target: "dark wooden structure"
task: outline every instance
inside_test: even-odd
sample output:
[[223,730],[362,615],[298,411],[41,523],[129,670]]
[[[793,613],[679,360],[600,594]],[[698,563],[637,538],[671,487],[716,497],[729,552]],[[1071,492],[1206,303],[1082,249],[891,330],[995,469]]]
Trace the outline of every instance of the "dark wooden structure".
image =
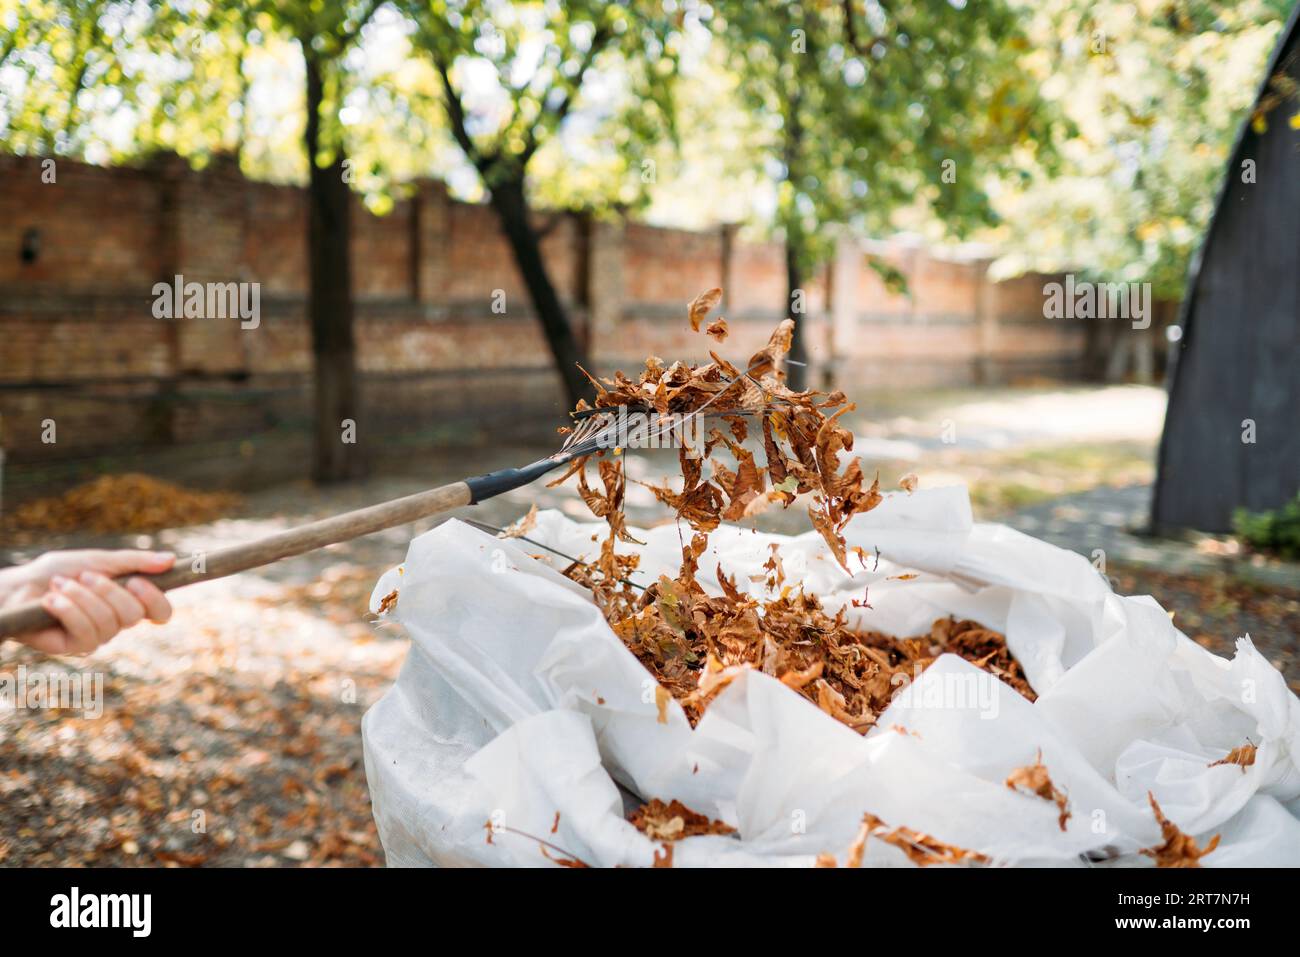
[[[1214,532],[1229,531],[1233,510],[1241,505],[1255,510],[1276,508],[1300,491],[1300,132],[1288,123],[1300,105],[1290,96],[1266,114],[1267,131],[1256,133],[1248,117],[1236,142],[1211,224],[1191,268],[1180,317],[1181,333],[1171,378],[1168,411],[1160,448],[1152,520],[1155,532],[1194,528]],[[1269,80],[1280,72],[1300,81],[1300,7],[1296,5],[1268,67],[1258,102],[1276,89]]]

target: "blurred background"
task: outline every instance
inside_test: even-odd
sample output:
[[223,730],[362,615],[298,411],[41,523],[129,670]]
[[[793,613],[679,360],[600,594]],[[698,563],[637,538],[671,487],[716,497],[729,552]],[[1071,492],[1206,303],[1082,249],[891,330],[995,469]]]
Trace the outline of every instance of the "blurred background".
[[[1295,10],[1287,0],[1095,2],[1072,0],[522,2],[0,0],[0,566],[74,544],[204,550],[538,456],[595,374],[634,373],[648,356],[705,362],[709,348],[741,364],[787,315],[797,320],[792,382],[850,395],[856,452],[890,490],[909,472],[924,486],[967,484],[977,519],[1000,521],[1085,555],[1122,593],[1153,594],[1189,636],[1222,654],[1248,633],[1298,688],[1300,613],[1300,376],[1300,69]],[[84,661],[55,662],[5,643],[0,666],[88,668],[106,675],[104,717],[0,710],[0,864],[380,864],[360,760],[359,717],[401,665],[401,637],[367,620],[370,587],[427,522],[176,593],[177,617],[162,629],[137,628]],[[571,491],[533,486],[474,509],[474,516],[503,526],[534,504],[588,515]],[[689,331],[685,304],[712,286],[724,289],[725,343]],[[626,505],[633,525],[666,520],[649,491],[630,485]],[[656,480],[676,468],[670,457],[629,456],[632,477]],[[804,531],[798,508],[760,521],[781,531]]]

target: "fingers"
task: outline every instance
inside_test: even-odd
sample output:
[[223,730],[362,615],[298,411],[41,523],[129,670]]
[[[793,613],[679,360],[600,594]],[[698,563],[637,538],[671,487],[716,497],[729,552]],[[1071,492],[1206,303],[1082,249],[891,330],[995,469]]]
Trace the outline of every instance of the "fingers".
[[156,574],[170,569],[174,563],[175,555],[169,552],[140,551],[132,550],[86,550],[69,554],[78,555],[80,567],[90,567],[110,577],[116,577],[135,572],[150,574]]
[[100,598],[109,606],[116,617],[119,631],[135,624],[145,616],[145,604],[130,591],[103,575],[93,571],[82,572],[78,578],[79,582]]
[[74,577],[88,569],[100,572],[111,578],[133,573],[155,574],[171,569],[176,557],[171,553],[133,550],[84,549],[49,552],[23,567],[29,582],[43,589],[54,576]]
[[170,619],[172,612],[172,607],[162,591],[146,579],[134,577],[127,581],[126,587],[143,606],[145,616],[155,623],[163,623]]
[[[40,652],[57,655],[70,654],[70,639],[68,634],[63,628],[53,627],[36,632],[14,636],[16,640]],[[42,604],[53,614],[51,607],[43,601]]]
[[173,610],[162,591],[146,578],[132,577],[123,585],[113,581],[113,577],[134,573],[157,574],[171,569],[176,557],[169,552],[88,549],[48,553],[25,567],[27,576],[10,595],[10,600],[28,593],[33,598],[39,595],[43,607],[61,626],[22,636],[18,639],[39,651],[56,654],[86,654],[145,617],[159,624],[170,619]]
[[[64,653],[81,654],[88,653],[101,643],[95,621],[72,597],[65,593],[63,584],[57,584],[55,590],[48,593],[42,598],[42,604],[48,613],[61,624],[67,637]],[[82,588],[82,592],[92,601],[102,606],[105,613],[111,616],[111,612],[101,601]],[[57,583],[68,583],[68,579],[56,578]]]
[[55,590],[42,601],[46,608],[62,625],[68,636],[68,651],[72,653],[88,653],[111,638],[121,630],[138,622],[146,614],[146,605],[131,592],[96,572],[84,572],[79,581],[57,576],[51,580]]

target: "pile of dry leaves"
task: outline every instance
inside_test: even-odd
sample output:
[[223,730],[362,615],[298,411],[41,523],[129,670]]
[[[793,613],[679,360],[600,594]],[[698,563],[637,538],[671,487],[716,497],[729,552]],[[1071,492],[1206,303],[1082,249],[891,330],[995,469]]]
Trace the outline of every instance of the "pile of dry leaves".
[[[873,726],[896,693],[943,653],[958,654],[1032,700],[1036,697],[1002,635],[973,621],[935,620],[928,634],[904,638],[850,628],[846,608],[829,615],[818,597],[788,582],[778,547],[773,544],[763,569],[745,588],[716,568],[721,594],[709,595],[697,578],[710,533],[724,521],[745,520],[773,506],[789,507],[799,495],[810,495],[809,518],[847,574],[870,565],[866,554],[847,546],[842,530],[851,518],[881,503],[878,478],[867,487],[858,459],[840,460],[853,446],[853,436],[839,421],[854,408],[840,392],[791,391],[781,367],[791,343],[792,323],[786,319],[743,371],[710,350],[711,363],[699,366],[650,358],[636,381],[616,372],[612,379],[591,380],[598,390],[594,408],[581,403],[574,415],[586,417],[621,405],[654,416],[708,416],[726,427],[710,429],[701,448],[680,447],[681,487],[646,486],[693,530],[676,577],[663,576],[644,590],[631,581],[639,555],[615,551],[618,541],[639,544],[628,530],[622,510],[627,481],[619,453],[598,460],[599,489],[588,483],[587,458],[576,459],[555,486],[574,476],[586,505],[610,527],[596,562],[572,562],[564,574],[589,588],[612,628],[658,681],[660,721],[665,721],[668,695],[678,700],[694,725],[712,698],[736,676],[752,668],[774,677],[846,725],[863,733]],[[866,813],[845,857],[845,866],[860,867],[870,838],[898,848],[915,864],[991,864],[986,856]],[[674,801],[652,799],[633,812],[629,822],[660,845],[654,867],[672,867],[674,841],[697,835],[732,835],[735,829]],[[1062,831],[1071,817],[1068,795],[1054,784],[1040,754],[1033,764],[1013,770],[1004,783],[1010,790],[1054,804]],[[1165,843],[1143,851],[1163,867],[1193,867],[1218,844],[1215,837],[1203,848],[1166,819],[1150,797]],[[695,331],[722,296],[715,288],[690,304],[690,323]],[[547,856],[570,868],[588,866],[562,850],[537,838]],[[766,461],[760,465],[745,444],[752,431],[760,433]],[[1219,763],[1250,765],[1254,747],[1242,747]],[[718,343],[727,339],[726,321],[717,319],[704,330]],[[505,535],[521,536],[535,520],[535,509]],[[817,866],[839,867],[837,856],[818,855]],[[735,468],[712,457],[725,448]],[[899,487],[911,493],[915,478],[901,479]]]
[[231,512],[240,504],[239,496],[229,493],[208,493],[192,491],[142,474],[129,473],[118,475],[106,475],[72,489],[60,496],[40,499],[16,508],[9,521],[13,528],[57,532],[88,531],[102,533],[125,532],[145,532],[210,522]]
[[[787,583],[781,557],[773,545],[756,590],[740,587],[718,567],[719,595],[711,595],[697,582],[698,562],[719,523],[749,518],[773,506],[788,507],[802,494],[810,495],[809,517],[843,569],[867,567],[868,557],[857,548],[851,556],[842,533],[850,518],[881,503],[878,478],[867,485],[858,458],[841,459],[853,446],[853,434],[839,422],[854,407],[841,392],[791,391],[781,366],[791,344],[793,324],[787,319],[742,370],[710,350],[711,362],[698,366],[650,358],[636,381],[619,373],[596,384],[595,410],[624,406],[656,416],[707,415],[726,427],[710,429],[700,448],[679,447],[681,487],[646,486],[694,531],[675,579],[665,576],[641,592],[629,580],[639,556],[616,552],[617,541],[635,543],[622,515],[626,481],[621,457],[598,460],[599,490],[588,483],[586,458],[577,460],[556,485],[577,474],[579,492],[595,516],[605,519],[610,529],[597,562],[572,564],[564,573],[589,588],[614,630],[696,723],[714,695],[737,675],[752,667],[778,679],[848,726],[865,732],[897,692],[942,653],[956,653],[995,675],[1032,700],[1033,694],[1002,636],[971,621],[937,620],[928,635],[902,638],[850,629],[845,609],[829,615],[817,596]],[[722,294],[714,289],[690,304],[691,325],[695,330]],[[760,465],[745,444],[752,431],[761,435],[766,461]],[[727,333],[721,319],[707,329],[720,342]],[[735,468],[713,457],[721,450],[728,452]],[[583,402],[576,415],[592,413]]]

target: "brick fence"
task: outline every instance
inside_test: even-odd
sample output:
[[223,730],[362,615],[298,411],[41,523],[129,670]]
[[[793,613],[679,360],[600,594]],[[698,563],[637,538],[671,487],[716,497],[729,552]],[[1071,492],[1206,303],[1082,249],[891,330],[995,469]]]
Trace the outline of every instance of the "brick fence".
[[[0,156],[0,406],[9,503],[106,469],[144,468],[202,485],[252,485],[304,474],[311,356],[306,316],[305,191],[246,180],[228,159],[197,172],[173,155],[137,168],[104,168],[58,159],[54,183],[43,182],[40,158]],[[450,200],[442,184],[426,180],[382,218],[356,205],[352,248],[362,397],[359,438],[375,461],[489,434],[536,432],[562,420],[561,392],[522,283],[490,208]],[[844,237],[834,258],[807,289],[809,342],[818,380],[847,389],[997,381],[1022,375],[1075,376],[1085,351],[1083,324],[1043,319],[1042,275],[993,284],[986,276],[987,260],[942,259],[919,248],[870,244]],[[705,288],[722,284],[731,336],[722,351],[741,360],[761,344],[782,314],[786,292],[782,246],[741,240],[732,226],[695,233],[562,212],[542,215],[544,258],[597,369],[636,368],[647,355],[700,359],[712,342],[688,331],[684,304]],[[179,274],[188,281],[260,282],[261,324],[246,330],[234,319],[160,319],[153,317],[153,285]],[[908,276],[909,295],[889,294],[865,254],[878,255]]]

